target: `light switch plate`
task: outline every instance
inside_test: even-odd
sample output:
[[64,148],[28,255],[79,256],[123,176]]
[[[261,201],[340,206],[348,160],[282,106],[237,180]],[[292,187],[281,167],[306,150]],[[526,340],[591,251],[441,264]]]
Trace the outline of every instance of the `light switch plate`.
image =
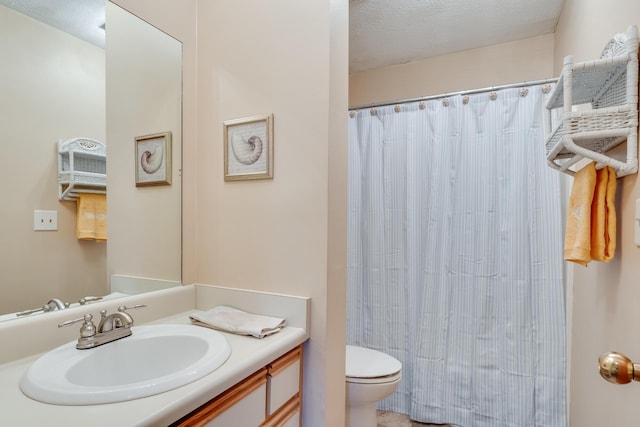
[[34,210],[34,231],[54,231],[58,229],[57,224],[57,210],[50,211],[44,210]]

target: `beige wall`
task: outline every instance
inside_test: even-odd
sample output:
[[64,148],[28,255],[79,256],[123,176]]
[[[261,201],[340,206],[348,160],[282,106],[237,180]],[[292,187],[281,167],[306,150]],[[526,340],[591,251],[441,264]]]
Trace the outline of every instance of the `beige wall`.
[[[327,261],[328,279],[326,285],[326,308],[324,330],[328,340],[324,350],[327,354],[326,375],[327,381],[324,405],[332,410],[325,411],[326,416],[324,421],[326,426],[340,426],[345,418],[344,407],[345,398],[344,389],[346,324],[347,244],[347,167],[348,117],[345,113],[348,103],[348,11],[349,3],[345,1],[332,1],[331,13],[330,96],[329,112],[328,207],[328,257]],[[320,406],[309,402],[307,408],[314,407],[312,414],[322,410]],[[312,388],[314,384],[309,384],[306,389]],[[311,422],[307,425],[318,425]]]
[[[638,279],[640,275],[640,250],[634,245],[634,219],[635,201],[639,196],[638,175],[631,175],[618,180],[617,201],[616,205],[618,225],[616,256],[609,264],[593,262],[586,268],[578,266],[574,267],[572,328],[571,335],[571,361],[570,412],[571,425],[576,427],[635,426],[639,423],[637,414],[632,410],[640,400],[640,385],[615,386],[602,380],[598,374],[597,363],[599,355],[606,351],[613,350],[621,352],[636,360],[640,360],[640,342],[634,332],[640,321],[640,312],[636,303],[640,298]],[[576,61],[597,59],[606,43],[613,34],[625,31],[630,24],[640,24],[640,2],[633,0],[614,0],[605,2],[598,0],[567,0],[557,28],[555,40],[555,71],[560,73],[564,56],[572,54]]]
[[[346,246],[346,118],[342,113],[347,110],[347,38],[348,6],[346,1],[297,2],[292,0],[235,2],[231,1],[192,1],[183,9],[183,1],[165,0],[160,7],[156,1],[118,0],[119,4],[180,39],[184,48],[184,74],[183,283],[194,282],[284,293],[311,297],[311,338],[305,349],[304,426],[340,426],[344,421],[344,350]],[[274,114],[274,179],[251,182],[223,182],[223,120],[265,114]],[[197,41],[189,31],[198,27]],[[191,21],[197,15],[197,24]]]
[[[108,227],[107,273],[145,277],[177,281],[181,281],[181,207],[182,123],[181,99],[182,81],[182,50],[181,43],[118,6],[107,1],[106,18],[108,28],[106,44],[107,121],[108,155],[107,170],[109,223]],[[136,187],[135,182],[138,163],[135,157],[135,137],[159,134],[170,132],[171,148],[171,185]]]
[[554,77],[552,60],[553,44],[553,33],[540,36],[436,57],[417,62],[351,74],[349,82],[349,105],[354,106],[434,95],[527,81],[539,80]]
[[[78,241],[75,237],[76,202],[60,202],[57,198],[57,141],[78,137],[87,137],[105,141],[104,50],[96,47],[0,5],[0,52],[3,59],[0,68],[0,111],[3,145],[0,185],[0,234],[2,241],[0,248],[0,313],[12,312],[41,306],[54,297],[72,303],[85,296],[107,293],[105,244],[88,241]],[[33,213],[34,209],[58,211],[58,231],[33,232]]]
[[[234,1],[199,2],[198,33],[198,130],[197,253],[199,282],[306,296],[311,297],[311,338],[305,349],[304,426],[340,426],[344,420],[344,288],[345,284],[344,227],[346,221],[345,182],[336,183],[328,172],[335,170],[336,178],[345,177],[346,121],[333,113],[347,110],[346,1],[301,2],[292,0],[269,1],[253,0],[239,3]],[[274,179],[253,182],[224,182],[223,177],[223,121],[248,116],[274,114]]]

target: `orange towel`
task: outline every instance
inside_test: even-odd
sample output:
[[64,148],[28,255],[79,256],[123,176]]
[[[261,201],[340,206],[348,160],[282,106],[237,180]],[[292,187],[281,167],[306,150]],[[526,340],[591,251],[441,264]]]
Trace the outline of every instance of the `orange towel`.
[[570,196],[565,236],[564,260],[574,262],[586,266],[591,260],[591,209],[594,192],[596,177],[595,163],[590,163],[575,174]]
[[107,235],[107,222],[106,199],[106,195],[102,194],[81,193],[77,200],[77,210],[76,233],[76,237],[81,240],[87,240],[106,241]]
[[590,255],[593,260],[607,262],[611,260],[615,252],[616,244],[616,220],[615,197],[617,182],[614,169],[609,166],[597,171],[596,185],[592,204],[591,221],[591,251]]
[[614,169],[608,166],[596,172],[595,163],[591,163],[575,174],[570,197],[565,238],[564,260],[574,262],[585,266],[592,260],[607,262],[611,260],[615,252],[616,242],[616,224],[615,195],[617,183]]

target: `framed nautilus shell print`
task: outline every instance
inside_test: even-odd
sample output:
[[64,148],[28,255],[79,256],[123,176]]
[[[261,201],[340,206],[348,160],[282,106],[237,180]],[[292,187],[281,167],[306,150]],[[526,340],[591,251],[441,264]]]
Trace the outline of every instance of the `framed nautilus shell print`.
[[268,179],[273,179],[273,115],[256,116],[224,121],[224,181]]
[[171,185],[171,132],[165,132],[150,135],[140,136],[135,138],[135,163],[136,187],[163,185]]

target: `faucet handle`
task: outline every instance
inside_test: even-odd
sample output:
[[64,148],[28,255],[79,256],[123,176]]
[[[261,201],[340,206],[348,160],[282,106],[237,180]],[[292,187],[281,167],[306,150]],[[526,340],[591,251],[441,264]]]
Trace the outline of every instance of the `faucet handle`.
[[58,324],[58,328],[64,327],[78,322],[83,321],[83,323],[80,329],[80,336],[84,338],[94,336],[96,333],[96,329],[95,325],[92,321],[93,317],[91,314],[85,314],[83,317],[71,320],[66,321],[60,324]]
[[147,305],[145,304],[135,304],[137,305],[129,306],[119,306],[118,309],[119,312],[124,312],[127,310],[140,308],[147,307]]
[[24,316],[32,314],[39,312],[44,311],[44,307],[39,307],[41,308],[37,308],[23,311],[16,313],[16,316]]
[[87,296],[82,298],[77,302],[81,305],[84,305],[90,302],[98,301],[103,299],[103,297],[99,296]]

